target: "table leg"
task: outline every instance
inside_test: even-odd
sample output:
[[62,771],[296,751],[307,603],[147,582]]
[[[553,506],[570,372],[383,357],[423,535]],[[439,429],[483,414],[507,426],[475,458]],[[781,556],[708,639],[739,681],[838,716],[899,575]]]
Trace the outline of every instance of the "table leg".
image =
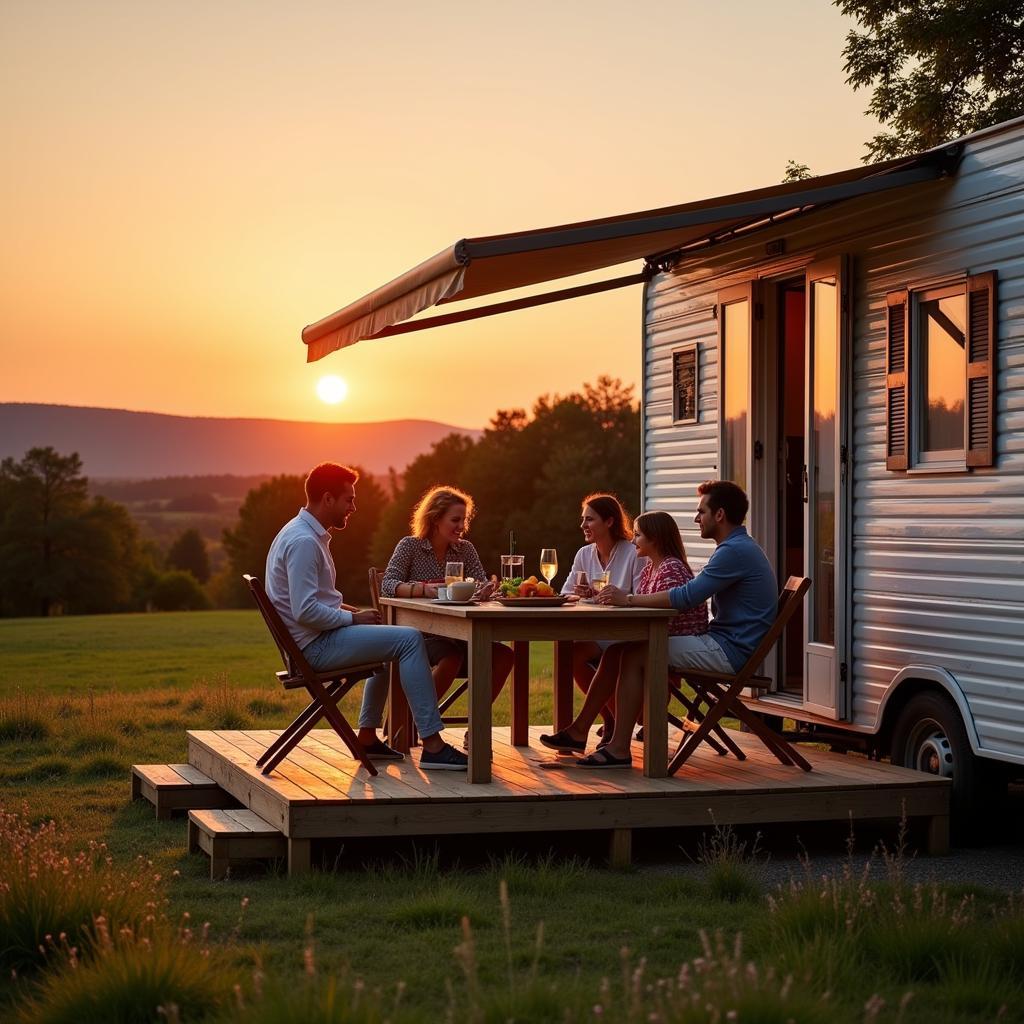
[[573,718],[572,641],[556,641],[554,645],[554,727],[556,731],[564,729],[570,725]]
[[472,624],[472,629],[469,645],[469,759],[468,774],[470,783],[486,783],[491,781],[492,713],[491,693],[492,689],[492,631],[489,624],[476,619]]
[[514,664],[512,680],[512,712],[511,743],[516,746],[529,746],[529,641],[515,641],[513,645],[514,657]]
[[[398,661],[391,661],[389,667],[389,694],[387,706],[387,728],[389,745],[403,753],[409,754],[413,742],[411,714],[407,699],[401,684]],[[385,622],[390,625],[394,625],[395,613],[393,608],[385,606]]]
[[648,633],[644,679],[643,725],[644,729],[644,775],[653,778],[666,777],[668,768],[666,695],[667,675],[667,626],[664,621],[650,620],[648,627]]

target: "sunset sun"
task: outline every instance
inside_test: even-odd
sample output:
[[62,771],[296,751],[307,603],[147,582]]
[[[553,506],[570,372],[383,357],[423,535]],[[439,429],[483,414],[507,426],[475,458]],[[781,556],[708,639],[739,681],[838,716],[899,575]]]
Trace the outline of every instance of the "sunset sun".
[[344,400],[348,393],[348,384],[343,378],[333,375],[321,377],[316,386],[317,394],[321,401],[328,404],[338,404]]

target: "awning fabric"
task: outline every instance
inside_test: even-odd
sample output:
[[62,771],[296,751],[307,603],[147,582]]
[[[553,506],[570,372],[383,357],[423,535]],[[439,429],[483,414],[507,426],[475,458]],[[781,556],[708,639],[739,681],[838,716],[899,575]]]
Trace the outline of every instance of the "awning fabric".
[[952,172],[960,155],[959,147],[953,146],[915,156],[781,185],[666,208],[541,229],[462,240],[358,300],[302,330],[308,361],[315,361],[336,350],[374,336],[432,306],[502,292],[641,259],[654,261],[657,257],[730,231],[750,229],[775,217],[882,191],[936,179]]

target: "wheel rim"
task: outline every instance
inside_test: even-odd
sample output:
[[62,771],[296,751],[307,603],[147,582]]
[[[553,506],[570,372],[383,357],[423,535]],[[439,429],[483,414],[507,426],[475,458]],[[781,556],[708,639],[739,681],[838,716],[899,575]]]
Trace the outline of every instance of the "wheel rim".
[[910,735],[906,753],[906,766],[930,774],[945,778],[953,778],[955,763],[951,745],[942,727],[935,720],[927,719],[917,723]]

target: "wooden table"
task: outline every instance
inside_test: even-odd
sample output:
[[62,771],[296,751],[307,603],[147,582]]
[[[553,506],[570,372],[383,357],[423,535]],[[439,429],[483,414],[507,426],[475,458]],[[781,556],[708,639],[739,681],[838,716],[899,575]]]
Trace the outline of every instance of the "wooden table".
[[[667,677],[667,630],[669,620],[678,613],[672,609],[621,608],[576,603],[544,608],[509,608],[494,602],[472,605],[445,605],[429,599],[381,598],[388,624],[409,626],[428,633],[469,641],[469,781],[479,783],[491,781],[491,643],[512,640],[516,647],[516,665],[513,681],[513,744],[528,745],[528,642],[544,640],[556,642],[556,674],[555,729],[564,728],[572,718],[571,640],[601,640],[642,642],[646,647],[644,707],[644,776],[659,778],[667,774],[667,727],[665,686]],[[393,664],[388,733],[408,750],[408,707],[397,681],[397,666]]]

